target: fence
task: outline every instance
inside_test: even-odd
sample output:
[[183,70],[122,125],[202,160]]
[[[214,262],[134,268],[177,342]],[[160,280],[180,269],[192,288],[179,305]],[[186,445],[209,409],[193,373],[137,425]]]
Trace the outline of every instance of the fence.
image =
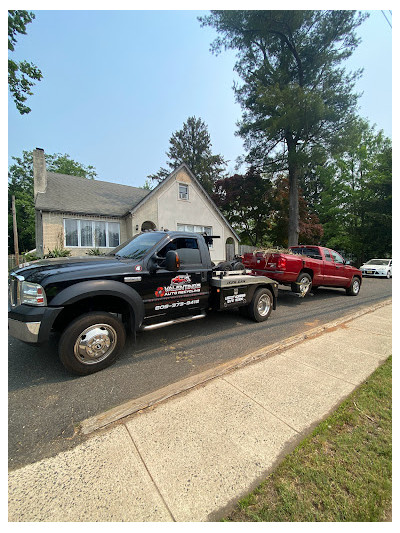
[[[234,244],[226,244],[226,260],[229,261],[233,260],[235,253],[235,248]],[[237,255],[243,255],[241,254],[252,252],[257,249],[256,247],[245,245],[239,245],[238,248]]]
[[[15,255],[8,255],[8,269],[9,271],[17,266],[16,257]],[[22,254],[20,254],[19,257],[19,264],[26,262],[25,256]]]

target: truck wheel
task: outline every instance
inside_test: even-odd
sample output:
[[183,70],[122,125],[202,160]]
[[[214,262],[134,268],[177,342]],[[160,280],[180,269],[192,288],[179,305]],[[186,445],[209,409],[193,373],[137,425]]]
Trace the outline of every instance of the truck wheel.
[[261,288],[256,291],[251,302],[248,307],[248,313],[251,318],[257,322],[261,322],[267,320],[272,311],[273,303],[273,298],[272,294],[270,290],[265,288]]
[[361,285],[360,280],[358,277],[354,277],[349,288],[346,288],[346,295],[357,296],[359,293]]
[[82,315],[69,324],[62,334],[59,343],[59,357],[65,368],[73,373],[80,375],[87,375],[103,369],[114,363],[125,342],[126,336],[125,329],[122,323],[116,318],[110,314],[105,312],[95,312]]
[[303,272],[299,274],[299,275],[296,282],[291,284],[291,288],[293,292],[301,294],[303,296],[305,296],[311,291],[312,287],[312,281],[311,277],[308,273],[304,272]]
[[237,261],[239,262],[234,263],[233,268],[234,271],[245,271],[245,267],[242,262]]

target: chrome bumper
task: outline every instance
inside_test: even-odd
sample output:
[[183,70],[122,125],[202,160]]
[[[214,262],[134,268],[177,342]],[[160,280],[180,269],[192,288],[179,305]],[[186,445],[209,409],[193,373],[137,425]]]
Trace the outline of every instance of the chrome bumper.
[[24,322],[8,318],[8,330],[10,335],[22,341],[30,343],[38,343],[39,332],[41,324],[41,322]]

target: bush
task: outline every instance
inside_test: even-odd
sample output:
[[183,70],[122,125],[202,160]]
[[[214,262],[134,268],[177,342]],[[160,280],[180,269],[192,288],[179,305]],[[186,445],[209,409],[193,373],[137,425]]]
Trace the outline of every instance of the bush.
[[37,255],[36,253],[27,253],[29,252],[22,254],[22,259],[23,257],[24,262],[28,262],[35,261],[39,259],[40,259]]
[[105,254],[101,252],[100,252],[99,248],[93,248],[86,252],[87,255],[94,256],[101,256]]
[[44,258],[52,258],[67,257],[71,256],[71,251],[63,248],[56,248],[52,250],[50,250],[46,255],[45,253]]

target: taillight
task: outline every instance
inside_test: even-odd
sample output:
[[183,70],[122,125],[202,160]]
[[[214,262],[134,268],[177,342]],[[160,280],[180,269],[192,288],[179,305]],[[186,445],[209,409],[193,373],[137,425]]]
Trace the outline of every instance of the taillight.
[[287,259],[283,256],[279,256],[277,262],[277,268],[283,270],[286,268]]

